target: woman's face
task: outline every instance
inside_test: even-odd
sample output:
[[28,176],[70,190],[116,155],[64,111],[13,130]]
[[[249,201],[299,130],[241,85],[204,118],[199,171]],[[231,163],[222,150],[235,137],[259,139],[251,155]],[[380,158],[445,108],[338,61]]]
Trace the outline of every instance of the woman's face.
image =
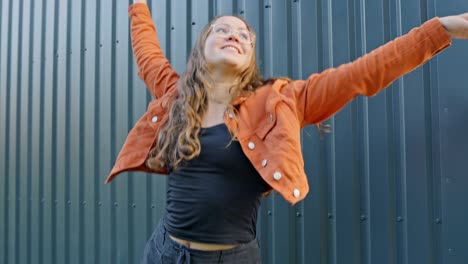
[[236,17],[228,16],[223,16],[216,20],[212,26],[209,34],[206,40],[204,50],[206,62],[212,67],[221,66],[235,69],[241,71],[250,66],[253,50],[253,34],[249,32],[244,22]]

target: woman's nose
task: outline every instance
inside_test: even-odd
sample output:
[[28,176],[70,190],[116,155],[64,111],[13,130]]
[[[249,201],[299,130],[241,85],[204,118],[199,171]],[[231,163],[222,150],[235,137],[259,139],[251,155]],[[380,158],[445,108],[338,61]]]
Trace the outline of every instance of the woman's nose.
[[238,43],[240,43],[239,39],[236,32],[231,32],[227,37],[228,40],[232,40]]

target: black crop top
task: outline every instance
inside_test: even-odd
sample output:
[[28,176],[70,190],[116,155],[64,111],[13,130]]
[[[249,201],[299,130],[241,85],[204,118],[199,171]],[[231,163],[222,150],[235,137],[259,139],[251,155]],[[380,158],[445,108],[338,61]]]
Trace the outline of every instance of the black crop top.
[[238,141],[233,141],[229,144],[231,136],[225,124],[220,124],[207,128],[202,128],[199,136],[201,147],[201,152],[199,156],[187,162],[174,171],[170,171],[168,182],[165,226],[169,233],[178,238],[202,243],[223,244],[236,244],[249,242],[256,237],[256,228],[257,214],[262,194],[268,190],[268,186],[244,154]]

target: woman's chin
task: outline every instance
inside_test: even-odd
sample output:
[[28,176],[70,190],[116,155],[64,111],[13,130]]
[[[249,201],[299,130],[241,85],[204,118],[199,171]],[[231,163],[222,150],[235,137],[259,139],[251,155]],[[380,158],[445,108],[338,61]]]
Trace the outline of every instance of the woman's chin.
[[235,60],[227,58],[222,58],[224,59],[219,60],[215,63],[212,64],[213,67],[220,68],[228,69],[238,71],[241,69],[241,66],[239,62]]

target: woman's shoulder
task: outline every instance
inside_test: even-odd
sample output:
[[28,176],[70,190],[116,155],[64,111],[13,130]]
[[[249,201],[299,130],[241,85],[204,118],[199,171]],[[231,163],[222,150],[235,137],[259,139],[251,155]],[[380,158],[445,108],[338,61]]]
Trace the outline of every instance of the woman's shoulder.
[[256,104],[262,104],[262,102],[267,105],[267,102],[276,101],[280,98],[282,93],[285,86],[286,86],[293,81],[289,78],[285,77],[277,77],[273,78],[266,79],[251,93],[246,94],[240,96],[236,103],[243,102],[252,102]]
[[292,82],[292,80],[288,77],[274,77],[266,79],[265,79],[260,86],[255,89],[256,92],[267,93],[274,92],[272,91],[280,92],[281,88],[282,88]]
[[268,85],[274,86],[283,85],[291,83],[293,81],[291,78],[284,76],[280,76],[278,77],[273,77],[269,78],[264,81],[266,87]]

